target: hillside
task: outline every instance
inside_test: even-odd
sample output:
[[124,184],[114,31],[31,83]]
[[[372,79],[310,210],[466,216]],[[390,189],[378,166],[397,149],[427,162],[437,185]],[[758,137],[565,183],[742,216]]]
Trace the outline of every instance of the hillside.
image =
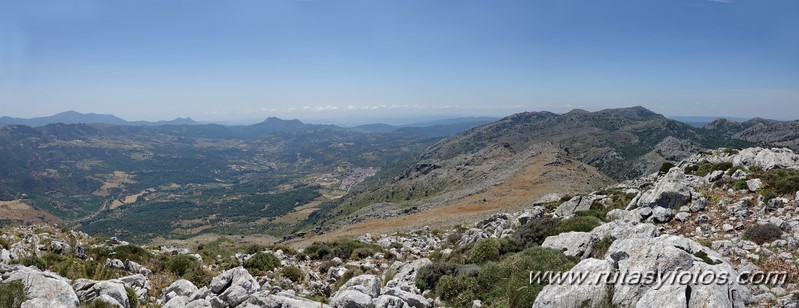
[[[370,218],[392,217],[411,211],[424,211],[428,209],[480,201],[485,209],[516,208],[552,193],[568,194],[583,193],[613,182],[634,178],[657,170],[665,162],[676,162],[704,148],[723,146],[741,146],[751,143],[710,129],[698,128],[670,119],[640,107],[592,111],[574,110],[563,115],[547,112],[531,112],[516,114],[491,123],[470,129],[442,140],[427,149],[415,159],[387,174],[366,183],[334,204],[329,204],[309,217],[308,223],[324,227],[316,232],[326,232],[341,224],[355,229],[351,224]],[[462,209],[448,212],[463,213]]]
[[[52,226],[1,227],[0,241],[0,306],[17,307],[258,307],[282,308],[351,307],[656,307],[671,302],[673,307],[796,307],[799,273],[794,254],[799,226],[799,155],[788,149],[749,148],[738,150],[724,148],[692,154],[673,168],[560,201],[552,201],[494,214],[483,213],[477,222],[444,227],[425,225],[401,232],[359,234],[299,245],[259,245],[247,237],[221,237],[208,241],[196,241],[184,246],[140,246]],[[560,280],[546,273],[590,277],[583,280]],[[655,273],[656,279],[642,278]]]

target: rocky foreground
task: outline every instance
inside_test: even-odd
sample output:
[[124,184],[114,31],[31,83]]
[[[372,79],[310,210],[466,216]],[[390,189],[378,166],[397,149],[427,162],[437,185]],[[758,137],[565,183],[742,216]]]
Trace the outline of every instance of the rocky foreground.
[[[156,247],[143,248],[119,241],[94,238],[79,232],[44,226],[5,227],[0,240],[0,304],[15,307],[139,306],[190,307],[531,307],[797,307],[799,292],[796,250],[799,243],[799,156],[789,150],[752,148],[741,150],[722,149],[699,153],[674,166],[665,165],[659,173],[581,196],[549,196],[531,203],[528,210],[518,213],[498,213],[471,226],[445,230],[426,227],[409,233],[367,234],[355,240],[313,244],[300,251],[281,246],[212,250],[211,244],[193,248]],[[661,286],[620,280],[596,284],[562,284],[528,281],[529,272],[547,270],[615,274],[636,272],[675,273],[725,273],[731,276],[762,271],[781,271],[791,274],[785,283],[666,283]]]

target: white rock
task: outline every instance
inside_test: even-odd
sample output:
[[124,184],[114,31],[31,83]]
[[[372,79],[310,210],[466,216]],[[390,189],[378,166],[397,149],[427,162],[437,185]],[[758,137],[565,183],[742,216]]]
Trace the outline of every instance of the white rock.
[[761,189],[762,185],[762,181],[759,179],[752,179],[746,181],[747,187],[751,192],[755,192]]
[[658,206],[653,209],[653,213],[652,216],[654,221],[656,222],[663,223],[671,221],[674,216],[674,211],[671,209]]
[[31,299],[26,302],[31,307],[77,307],[79,304],[79,299],[66,279],[50,272],[43,272],[31,267],[26,267],[18,265],[12,266],[0,266],[0,272],[3,282],[8,282],[18,280],[24,284],[26,289],[26,295]]
[[553,236],[547,237],[541,245],[541,247],[555,249],[563,252],[567,256],[573,256],[583,258],[588,258],[592,251],[592,245],[601,239],[595,234],[587,232],[568,232]]
[[[557,307],[598,307],[608,297],[610,289],[610,285],[605,283],[593,284],[550,284],[544,287],[536,299],[533,306],[534,308]],[[589,273],[589,275],[596,275],[600,273],[609,273],[613,270],[610,262],[604,260],[592,259],[584,259],[568,272],[579,273]]]

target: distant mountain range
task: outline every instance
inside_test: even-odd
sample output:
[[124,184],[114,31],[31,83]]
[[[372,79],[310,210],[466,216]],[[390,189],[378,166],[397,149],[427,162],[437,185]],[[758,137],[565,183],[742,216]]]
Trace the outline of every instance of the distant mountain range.
[[167,125],[192,125],[199,124],[190,118],[179,118],[169,121],[159,121],[155,122],[143,121],[128,121],[110,114],[81,113],[74,111],[66,111],[52,116],[31,118],[0,117],[0,125],[24,125],[33,127],[37,127],[46,125],[59,123],[68,124],[92,124],[99,123],[117,125],[152,126]]

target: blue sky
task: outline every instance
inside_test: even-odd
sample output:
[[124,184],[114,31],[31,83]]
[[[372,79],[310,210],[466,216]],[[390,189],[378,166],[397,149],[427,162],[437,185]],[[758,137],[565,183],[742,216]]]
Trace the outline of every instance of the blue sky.
[[745,0],[639,0],[631,1],[379,0],[258,1],[156,0],[104,1],[82,0],[0,0],[0,115],[24,117],[43,116],[67,110],[114,114],[130,120],[155,120],[186,116],[201,120],[247,120],[273,116],[306,119],[369,118],[478,115],[500,116],[522,111],[547,110],[561,113],[577,107],[589,110],[640,105],[668,115],[713,115],[799,119],[799,1]]

